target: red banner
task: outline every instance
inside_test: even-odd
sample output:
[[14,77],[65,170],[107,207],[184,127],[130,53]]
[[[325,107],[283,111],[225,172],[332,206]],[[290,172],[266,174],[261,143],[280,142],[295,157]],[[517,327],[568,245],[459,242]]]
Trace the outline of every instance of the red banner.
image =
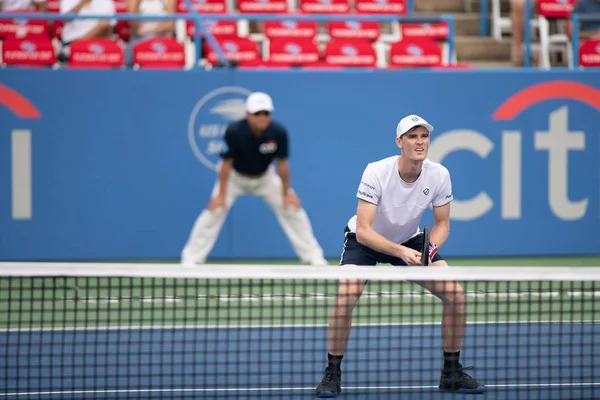
[[[220,37],[235,37],[238,35],[237,26],[237,22],[233,20],[228,21],[203,20],[204,25],[213,36]],[[187,33],[189,37],[194,37],[195,29],[195,22],[187,20]]]
[[287,0],[238,0],[238,9],[240,13],[288,13],[288,5]]
[[[33,39],[44,39],[48,38],[48,23],[44,20],[29,20],[20,18],[18,19],[4,19],[0,20],[0,38]],[[6,13],[24,13],[35,14],[31,10],[17,10]]]
[[301,11],[305,13],[317,13],[340,14],[345,14],[350,12],[350,5],[349,0],[301,0]]
[[124,61],[124,56],[122,47],[115,41],[108,39],[93,39],[91,40],[76,40],[72,42],[70,46],[69,65],[75,67],[107,68],[114,67],[119,67],[123,65]]
[[413,67],[421,67],[438,66],[442,64],[442,50],[440,45],[434,41],[426,40],[415,41],[411,40],[403,40],[393,44],[390,49],[390,66]]
[[378,39],[381,33],[380,23],[376,21],[332,21],[328,23],[328,31],[330,36],[334,39],[362,39],[370,41],[374,41]]
[[[196,12],[201,13],[206,13],[210,14],[219,13],[228,13],[227,8],[225,0],[190,0]],[[187,7],[184,1],[180,0],[177,6],[177,11],[180,13],[187,13],[188,11]]]
[[356,11],[360,13],[377,14],[388,14],[403,15],[407,12],[405,0],[356,0],[355,5]]
[[548,18],[568,18],[570,15],[575,5],[576,0],[538,0],[538,12],[539,14]]
[[360,40],[348,41],[341,41],[333,41],[328,43],[325,52],[325,60],[328,64],[342,66],[367,67],[375,67],[377,59],[375,51],[372,45],[367,41]]
[[26,39],[6,39],[2,44],[2,59],[5,64],[10,65],[50,66],[56,62],[56,57],[54,47],[49,39],[40,40]]
[[589,40],[583,43],[582,43],[580,47],[579,62],[581,66],[590,67],[600,67],[600,40]]
[[[250,66],[259,65],[261,61],[257,43],[247,38],[235,38],[230,39],[224,39],[218,41],[223,52],[228,59],[236,61],[241,65]],[[205,49],[205,57],[212,65],[219,61],[218,55],[212,48],[208,42],[206,42]]]
[[412,38],[424,39],[423,38],[438,40],[447,40],[449,32],[448,26],[446,22],[437,23],[407,24],[401,24],[401,34],[403,39]]
[[312,39],[316,36],[317,30],[317,23],[313,21],[294,21],[291,20],[287,21],[264,21],[264,33],[267,38],[299,38]]
[[316,44],[312,40],[276,39],[270,40],[269,51],[270,56],[269,61],[272,65],[276,65],[280,64],[285,65],[304,65],[317,63],[320,58],[319,50]]
[[175,39],[167,38],[152,38],[136,44],[133,49],[133,53],[134,63],[141,67],[152,68],[182,68],[185,64],[185,55],[184,46]]

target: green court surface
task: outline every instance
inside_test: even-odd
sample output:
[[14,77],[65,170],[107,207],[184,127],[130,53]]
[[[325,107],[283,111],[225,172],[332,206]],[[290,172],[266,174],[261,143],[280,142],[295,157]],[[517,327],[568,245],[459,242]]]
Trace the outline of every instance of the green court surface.
[[[53,328],[165,326],[250,326],[325,325],[338,288],[336,281],[294,280],[261,280],[113,278],[4,278],[0,280],[0,329],[30,328]],[[534,321],[557,322],[581,322],[600,321],[600,307],[591,307],[600,295],[600,283],[591,281],[581,282],[522,282],[513,276],[506,276],[507,282],[464,282],[469,322],[523,322]],[[355,310],[353,322],[360,324],[415,324],[441,321],[442,302],[417,285],[409,282],[380,282],[372,281],[366,288]],[[448,260],[452,265],[469,266],[587,266],[600,265],[600,257],[489,259],[460,259]],[[262,264],[269,265],[298,264],[293,260],[223,260],[212,263],[217,264]]]
[[[448,263],[452,266],[565,266],[575,267],[584,266],[600,266],[600,255],[595,256],[558,256],[536,257],[514,257],[492,258],[447,258]],[[207,264],[241,264],[264,265],[282,265],[289,264],[296,265],[301,263],[295,259],[218,259],[216,260],[208,260]],[[97,262],[131,262],[142,263],[146,262],[153,263],[179,263],[178,259],[159,259],[155,260],[118,260],[96,261]],[[337,265],[340,259],[328,259],[329,263],[333,265]]]

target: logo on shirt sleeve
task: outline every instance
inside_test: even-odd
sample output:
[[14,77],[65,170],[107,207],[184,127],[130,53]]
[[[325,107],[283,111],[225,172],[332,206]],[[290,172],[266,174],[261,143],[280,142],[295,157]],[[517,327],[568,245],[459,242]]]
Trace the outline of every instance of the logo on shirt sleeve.
[[370,199],[373,199],[373,196],[363,191],[359,190],[358,193],[358,195],[363,196]]
[[377,189],[373,186],[364,181],[359,182],[362,184],[360,185],[363,185],[369,188],[370,189],[374,190]]

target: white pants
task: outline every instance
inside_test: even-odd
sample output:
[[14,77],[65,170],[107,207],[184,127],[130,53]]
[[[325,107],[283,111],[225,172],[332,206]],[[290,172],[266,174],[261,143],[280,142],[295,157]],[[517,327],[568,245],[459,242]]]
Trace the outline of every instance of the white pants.
[[[206,209],[201,212],[194,225],[188,240],[181,254],[181,263],[186,264],[204,264],[215,243],[228,213],[235,201],[239,196],[248,194],[260,196],[272,209],[296,253],[303,263],[315,265],[323,265],[328,264],[324,258],[322,249],[314,236],[310,222],[304,209],[292,207],[283,208],[282,184],[281,179],[272,165],[261,178],[249,178],[239,174],[232,167],[227,186],[226,197],[226,206],[212,211]],[[217,180],[212,192],[213,198],[218,192],[220,184]]]

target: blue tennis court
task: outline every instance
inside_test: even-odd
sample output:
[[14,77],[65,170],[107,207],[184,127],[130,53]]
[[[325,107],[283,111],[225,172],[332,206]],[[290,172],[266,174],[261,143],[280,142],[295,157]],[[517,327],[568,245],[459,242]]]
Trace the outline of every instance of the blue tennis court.
[[[0,390],[0,397],[10,399],[111,399],[232,398],[312,398],[326,363],[326,326],[220,327],[70,329],[4,330],[0,335],[1,346],[9,352],[0,356],[1,381],[9,384]],[[462,365],[477,367],[469,373],[487,385],[486,399],[600,399],[600,323],[501,322],[468,324],[462,355]],[[353,327],[343,367],[343,399],[446,399],[473,398],[479,395],[439,394],[437,387],[441,365],[440,325],[424,323],[420,324],[366,324]]]

